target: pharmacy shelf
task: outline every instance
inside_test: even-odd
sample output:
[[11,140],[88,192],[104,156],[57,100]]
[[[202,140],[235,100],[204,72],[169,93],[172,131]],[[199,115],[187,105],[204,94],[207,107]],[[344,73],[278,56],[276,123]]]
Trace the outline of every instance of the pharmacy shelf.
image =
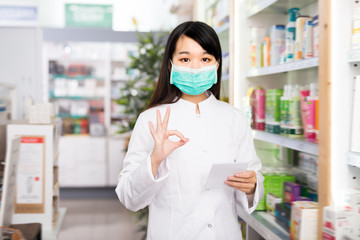
[[267,75],[274,74],[283,73],[291,71],[295,71],[305,69],[316,67],[318,67],[319,62],[319,58],[310,58],[312,59],[308,59],[295,61],[291,63],[287,63],[273,66],[258,68],[254,68],[249,70],[246,75],[248,78],[253,77],[265,76]]
[[80,115],[64,114],[57,114],[56,117],[62,118],[66,118],[81,119],[85,119],[89,118],[89,115]]
[[78,100],[102,100],[105,98],[101,97],[91,97],[75,96],[53,96],[49,98],[50,100],[61,99]]
[[265,131],[253,130],[253,135],[254,139],[263,141],[275,144],[292,149],[311,154],[318,156],[318,145],[316,144],[305,141],[303,138],[299,139],[295,139],[280,135],[266,132]]
[[95,76],[89,75],[81,75],[71,76],[63,74],[53,74],[51,77],[51,79],[57,79],[62,78],[70,80],[76,80],[80,81],[88,79],[94,79],[98,81],[104,81],[104,77]]
[[66,212],[66,208],[59,208],[58,215],[58,217],[55,225],[52,231],[43,231],[42,234],[42,239],[45,240],[57,240],[59,235],[60,230],[63,223]]
[[276,222],[274,217],[264,212],[256,211],[254,212],[250,215],[243,211],[239,211],[241,212],[239,216],[241,218],[253,229],[264,238],[267,240],[286,240],[290,239],[289,237],[289,233],[288,233],[278,224]]
[[353,63],[360,62],[360,50],[353,50],[349,52],[348,55],[348,61],[349,63]]
[[347,161],[348,165],[353,166],[359,168],[360,168],[360,155],[359,153],[349,152],[347,155]]
[[274,13],[287,14],[288,9],[292,8],[293,7],[297,7],[301,9],[310,4],[317,1],[318,0],[306,0],[298,1],[278,0],[261,0],[263,1],[258,1],[259,3],[251,7],[247,13],[247,17],[251,17],[254,16],[259,13]]

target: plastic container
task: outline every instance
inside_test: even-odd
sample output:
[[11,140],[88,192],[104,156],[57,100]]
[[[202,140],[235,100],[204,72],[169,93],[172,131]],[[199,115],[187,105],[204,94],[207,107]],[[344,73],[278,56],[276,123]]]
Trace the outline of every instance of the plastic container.
[[280,134],[280,99],[283,94],[283,90],[281,89],[269,89],[267,90],[266,91],[266,110],[265,129],[266,131],[271,133]]
[[285,48],[286,62],[293,62],[294,60],[295,49],[296,31],[296,18],[300,15],[299,10],[299,8],[292,8],[288,10],[289,16],[289,21],[287,25],[286,26],[286,37]]

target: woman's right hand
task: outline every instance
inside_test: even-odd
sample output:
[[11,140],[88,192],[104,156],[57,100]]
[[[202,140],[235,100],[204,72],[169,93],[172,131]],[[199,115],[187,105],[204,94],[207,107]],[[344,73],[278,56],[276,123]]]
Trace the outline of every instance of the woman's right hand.
[[[176,149],[186,144],[190,140],[184,137],[181,133],[176,130],[167,130],[170,113],[170,107],[167,107],[166,113],[163,121],[162,122],[160,112],[158,109],[156,110],[157,120],[157,126],[156,131],[151,121],[149,121],[149,125],[151,133],[155,142],[153,151],[150,156],[152,165],[152,173],[155,178],[157,170],[162,161],[171,153]],[[169,137],[174,135],[180,138],[180,140],[176,142],[170,141]]]

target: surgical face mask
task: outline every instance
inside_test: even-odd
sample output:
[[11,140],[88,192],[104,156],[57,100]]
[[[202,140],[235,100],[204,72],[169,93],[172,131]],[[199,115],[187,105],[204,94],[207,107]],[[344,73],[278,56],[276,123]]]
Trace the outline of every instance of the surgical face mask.
[[170,84],[173,84],[179,89],[183,92],[190,95],[198,95],[204,92],[209,89],[215,84],[217,83],[217,63],[211,66],[203,67],[198,69],[194,69],[185,67],[177,66],[171,62],[172,66],[170,76]]

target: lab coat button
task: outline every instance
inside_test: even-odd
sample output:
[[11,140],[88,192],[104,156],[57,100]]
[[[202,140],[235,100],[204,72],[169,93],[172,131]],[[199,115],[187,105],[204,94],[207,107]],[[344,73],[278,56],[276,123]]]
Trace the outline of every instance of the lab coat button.
[[212,228],[212,225],[210,224],[208,224],[208,228]]

